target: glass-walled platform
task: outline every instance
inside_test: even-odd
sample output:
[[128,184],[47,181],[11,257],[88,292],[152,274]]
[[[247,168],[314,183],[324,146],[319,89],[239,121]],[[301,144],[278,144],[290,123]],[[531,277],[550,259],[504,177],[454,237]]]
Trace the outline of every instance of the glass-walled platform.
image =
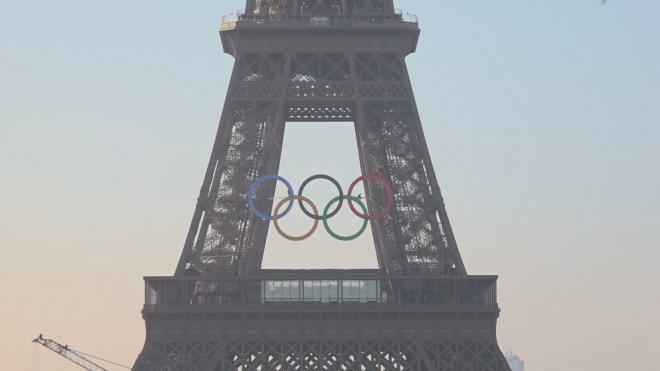
[[261,297],[263,303],[294,302],[313,302],[326,303],[349,302],[373,303],[386,301],[386,297],[382,298],[382,293],[380,289],[380,281],[376,280],[265,280],[261,282],[262,290]]
[[496,276],[436,277],[400,277],[389,277],[372,274],[352,274],[348,271],[331,274],[308,271],[303,274],[276,274],[237,278],[233,277],[145,277],[145,309],[162,309],[170,307],[228,307],[238,305],[276,306],[297,304],[334,305],[419,305],[462,306],[497,309]]

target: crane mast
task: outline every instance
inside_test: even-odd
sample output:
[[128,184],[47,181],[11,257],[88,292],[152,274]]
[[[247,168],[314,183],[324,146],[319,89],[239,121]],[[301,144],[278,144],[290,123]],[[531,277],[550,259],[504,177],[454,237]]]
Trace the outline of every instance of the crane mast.
[[44,338],[41,334],[31,342],[41,345],[65,358],[83,368],[92,371],[108,371],[107,369],[100,366],[87,358],[80,353],[70,348],[66,345],[63,345],[53,340]]

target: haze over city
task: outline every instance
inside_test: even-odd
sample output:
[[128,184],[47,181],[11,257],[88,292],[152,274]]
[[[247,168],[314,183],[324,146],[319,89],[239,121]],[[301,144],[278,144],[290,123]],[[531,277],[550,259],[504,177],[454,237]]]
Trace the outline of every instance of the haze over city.
[[[660,342],[660,239],[658,211],[660,204],[660,22],[660,2],[651,0],[624,1],[441,1],[396,1],[405,12],[418,15],[422,34],[416,53],[407,59],[425,134],[458,244],[469,274],[498,274],[498,299],[502,312],[498,321],[498,342],[503,351],[513,351],[525,360],[527,370],[658,370],[660,363],[654,352]],[[240,8],[242,1],[66,1],[0,0],[0,249],[0,289],[3,305],[0,309],[0,370],[78,370],[60,357],[29,343],[39,332],[105,358],[132,366],[144,343],[145,332],[140,310],[144,302],[143,276],[171,276],[179,258],[207,164],[234,61],[222,52],[218,33],[221,16]],[[350,123],[289,123],[285,134],[281,173],[297,184],[317,172],[330,173],[346,185],[360,173],[354,131]],[[374,268],[377,264],[371,236],[341,245],[322,234],[295,245],[276,235],[270,228],[264,261],[265,268]],[[293,233],[303,231],[308,223],[295,214],[286,226]],[[353,231],[356,221],[344,214],[335,226],[342,231]],[[332,188],[309,189],[317,199],[333,193]]]

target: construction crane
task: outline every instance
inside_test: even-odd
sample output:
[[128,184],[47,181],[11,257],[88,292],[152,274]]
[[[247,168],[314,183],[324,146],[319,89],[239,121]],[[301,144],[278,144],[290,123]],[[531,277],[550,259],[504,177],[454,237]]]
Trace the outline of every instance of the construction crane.
[[53,340],[44,338],[41,334],[31,342],[39,344],[58,354],[63,357],[76,364],[84,369],[92,371],[108,371],[107,369],[102,367],[84,356],[85,354],[72,349],[67,345],[63,345]]

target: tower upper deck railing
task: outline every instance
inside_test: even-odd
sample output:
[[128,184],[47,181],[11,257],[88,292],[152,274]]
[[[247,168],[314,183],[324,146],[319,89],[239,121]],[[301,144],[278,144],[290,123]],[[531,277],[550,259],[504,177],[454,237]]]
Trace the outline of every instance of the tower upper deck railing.
[[346,13],[342,12],[306,13],[266,13],[262,12],[252,13],[236,13],[222,17],[222,31],[232,30],[243,27],[254,28],[271,28],[275,27],[282,28],[341,28],[355,26],[376,26],[389,24],[412,25],[416,27],[418,24],[418,17],[409,13],[405,13],[398,8],[390,12],[370,13]]
[[496,276],[437,277],[423,276],[387,276],[349,271],[343,273],[318,271],[283,271],[255,276],[243,277],[145,277],[145,312],[156,311],[233,310],[250,307],[254,310],[273,308],[274,304],[301,305],[315,305],[316,309],[330,309],[342,305],[356,306],[361,310],[370,310],[374,308],[413,307],[419,310],[452,310],[497,311]]

